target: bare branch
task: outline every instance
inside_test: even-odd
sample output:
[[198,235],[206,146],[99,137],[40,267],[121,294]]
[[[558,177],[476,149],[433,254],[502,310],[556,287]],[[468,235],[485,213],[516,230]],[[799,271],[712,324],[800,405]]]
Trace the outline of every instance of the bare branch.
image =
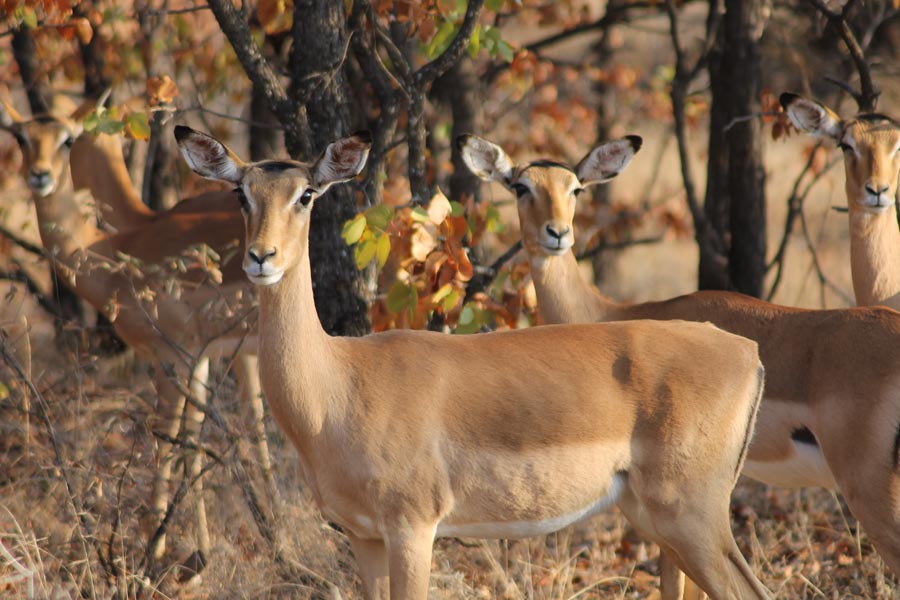
[[659,243],[664,239],[663,233],[655,236],[648,237],[609,243],[602,242],[591,248],[584,251],[576,256],[576,259],[580,261],[586,259],[594,257],[604,251],[611,250],[618,250],[640,245],[647,245]]
[[463,21],[454,39],[445,51],[435,59],[421,67],[412,77],[414,84],[421,89],[429,85],[438,77],[448,70],[462,55],[467,48],[479,16],[484,0],[469,0]]

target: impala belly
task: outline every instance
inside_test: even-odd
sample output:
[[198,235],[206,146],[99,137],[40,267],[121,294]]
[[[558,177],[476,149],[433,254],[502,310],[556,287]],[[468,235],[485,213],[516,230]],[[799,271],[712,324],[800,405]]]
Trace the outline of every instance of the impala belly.
[[[615,443],[566,446],[529,451],[519,454],[507,451],[480,451],[474,456],[464,451],[462,458],[466,467],[457,469],[459,480],[453,483],[453,507],[437,526],[437,536],[496,538],[520,538],[553,532],[609,508],[617,502],[626,486],[630,451],[627,445]],[[468,487],[468,481],[482,482],[478,487]]]
[[626,476],[622,474],[615,474],[612,479],[606,493],[590,504],[572,512],[530,521],[506,521],[471,523],[451,523],[443,522],[438,525],[436,537],[461,537],[514,539],[548,534],[559,530],[610,508],[616,503],[624,488]]
[[815,487],[836,488],[836,482],[811,428],[815,422],[814,415],[808,406],[766,398],[760,407],[754,436],[742,471],[744,475],[771,485],[786,487]]

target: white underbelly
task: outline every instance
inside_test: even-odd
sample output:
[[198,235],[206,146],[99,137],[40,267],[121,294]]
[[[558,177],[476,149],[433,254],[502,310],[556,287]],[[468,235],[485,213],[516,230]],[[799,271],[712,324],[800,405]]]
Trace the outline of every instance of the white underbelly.
[[626,477],[617,473],[611,480],[606,494],[584,507],[566,514],[550,516],[541,520],[527,521],[506,521],[479,523],[470,523],[460,522],[452,523],[440,522],[437,528],[436,537],[458,537],[514,539],[548,534],[557,531],[609,508],[617,502],[624,488]]
[[835,489],[837,485],[818,444],[816,445],[793,441],[794,454],[788,459],[780,461],[754,461],[749,458],[745,461],[742,473],[754,479],[772,485],[784,487],[820,487]]

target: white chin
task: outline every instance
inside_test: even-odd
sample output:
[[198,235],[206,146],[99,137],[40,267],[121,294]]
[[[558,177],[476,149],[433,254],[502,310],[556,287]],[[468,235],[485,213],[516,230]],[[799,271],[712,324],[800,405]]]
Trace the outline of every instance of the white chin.
[[46,186],[37,188],[31,186],[30,188],[33,193],[39,197],[43,198],[49,196],[54,190],[55,185],[51,184]]
[[571,250],[571,246],[566,247],[558,248],[543,246],[543,250],[547,255],[554,256],[560,256],[565,254]]
[[283,271],[278,271],[280,272],[265,274],[252,274],[247,271],[247,275],[250,281],[255,285],[266,286],[272,285],[279,282],[283,276]]

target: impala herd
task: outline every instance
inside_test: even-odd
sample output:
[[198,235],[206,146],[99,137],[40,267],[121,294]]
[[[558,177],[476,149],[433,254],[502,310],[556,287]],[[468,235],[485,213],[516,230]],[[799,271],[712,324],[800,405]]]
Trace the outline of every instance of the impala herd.
[[[740,473],[771,485],[826,487],[840,492],[891,570],[900,575],[900,312],[900,245],[895,199],[900,162],[900,124],[880,114],[862,114],[845,121],[817,102],[784,93],[780,102],[797,129],[835,140],[844,153],[854,289],[859,309],[807,310],[775,305],[733,292],[699,292],[659,302],[620,304],[604,296],[580,274],[573,251],[576,195],[621,173],[640,149],[642,138],[632,135],[597,146],[576,166],[545,160],[516,164],[500,146],[471,134],[456,140],[466,166],[481,179],[499,183],[516,195],[520,228],[543,318],[549,326],[465,336],[401,329],[359,338],[330,337],[321,327],[314,303],[308,240],[311,210],[331,186],[354,179],[366,166],[370,143],[367,133],[336,140],[311,164],[285,160],[244,161],[219,140],[184,126],[174,128],[178,146],[192,171],[235,188],[184,200],[170,211],[151,212],[134,191],[117,137],[83,135],[80,120],[94,108],[90,102],[68,117],[41,115],[26,120],[7,104],[0,112],[0,126],[14,135],[23,154],[23,174],[33,196],[42,244],[55,271],[86,301],[112,321],[119,336],[154,367],[158,396],[159,461],[145,525],[149,555],[158,560],[166,551],[166,526],[171,508],[172,442],[181,436],[195,448],[205,411],[210,359],[224,357],[233,365],[249,421],[249,436],[267,484],[276,490],[264,428],[262,391],[276,422],[297,451],[301,475],[322,513],[347,534],[367,598],[426,599],[434,541],[438,537],[517,538],[553,532],[614,505],[660,549],[660,598],[769,598],[734,542],[729,522],[729,497]],[[200,559],[211,552],[203,495],[195,494]],[[197,493],[201,491],[202,456],[196,451],[188,462]]]

